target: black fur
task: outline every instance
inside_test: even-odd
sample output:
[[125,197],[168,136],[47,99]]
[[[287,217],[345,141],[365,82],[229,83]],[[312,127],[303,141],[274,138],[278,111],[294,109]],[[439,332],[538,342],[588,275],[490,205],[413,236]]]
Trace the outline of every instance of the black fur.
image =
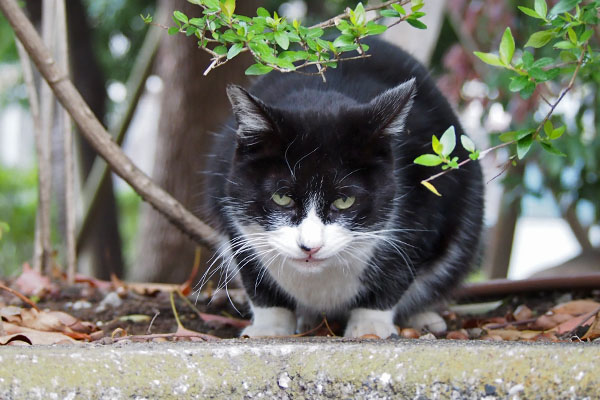
[[[413,160],[419,155],[431,152],[431,136],[439,136],[452,124],[456,130],[458,143],[455,152],[462,160],[468,157],[458,141],[463,130],[451,107],[436,87],[425,68],[404,51],[379,41],[370,40],[370,58],[340,63],[337,69],[328,69],[325,84],[320,78],[293,74],[271,73],[256,81],[247,94],[238,88],[230,88],[232,103],[244,101],[234,107],[241,130],[238,135],[236,121],[232,120],[218,136],[214,145],[215,156],[210,162],[206,216],[232,239],[240,236],[232,221],[256,222],[269,231],[273,216],[288,218],[291,224],[297,224],[307,215],[303,198],[309,193],[320,192],[326,200],[320,204],[318,212],[323,222],[330,223],[344,217],[346,225],[358,230],[377,230],[393,219],[395,228],[404,229],[393,234],[395,246],[380,244],[361,278],[364,288],[346,307],[389,309],[400,301],[398,312],[404,317],[448,294],[464,277],[477,254],[483,214],[483,191],[481,170],[476,161],[433,181],[444,197],[437,197],[419,183],[440,169],[414,165]],[[268,275],[260,279],[260,266],[249,249],[239,253],[236,258],[246,290],[255,305],[294,308],[298,301],[279,287]],[[356,196],[356,205],[345,214],[331,209],[330,202],[341,196]],[[271,202],[271,195],[278,190],[288,194],[296,203],[291,209],[283,209]],[[379,98],[378,104],[371,103],[377,96],[413,78],[415,82]],[[404,129],[399,132],[387,132],[392,125],[404,117]],[[244,126],[245,113],[252,113],[256,119]],[[342,186],[336,181],[347,175]],[[291,178],[290,168],[295,173],[295,182]]]

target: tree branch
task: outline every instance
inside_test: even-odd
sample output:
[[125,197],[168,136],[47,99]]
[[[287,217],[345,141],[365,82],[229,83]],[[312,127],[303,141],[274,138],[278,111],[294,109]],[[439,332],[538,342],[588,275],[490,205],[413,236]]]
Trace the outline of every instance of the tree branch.
[[36,65],[41,74],[49,84],[57,98],[69,113],[80,129],[82,133],[98,153],[102,156],[118,175],[131,185],[142,198],[147,201],[176,226],[200,244],[215,248],[224,237],[185,209],[177,200],[153,183],[122,151],[92,112],[72,83],[58,67],[32,25],[14,0],[0,0],[0,8],[9,22],[18,38],[24,46]]

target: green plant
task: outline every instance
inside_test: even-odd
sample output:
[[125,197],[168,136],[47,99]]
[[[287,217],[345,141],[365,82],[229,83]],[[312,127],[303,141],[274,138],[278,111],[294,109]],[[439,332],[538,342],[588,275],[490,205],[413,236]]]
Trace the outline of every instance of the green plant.
[[[555,126],[551,119],[558,105],[573,87],[579,74],[600,76],[597,72],[600,68],[600,54],[589,44],[599,23],[600,0],[593,1],[581,6],[582,0],[561,0],[548,12],[546,0],[535,0],[533,9],[522,6],[518,7],[524,14],[541,21],[542,29],[532,34],[524,46],[539,49],[551,46],[552,50],[550,56],[535,58],[534,53],[524,49],[520,50],[520,57],[515,57],[516,50],[515,41],[510,28],[506,28],[499,45],[498,54],[492,53],[473,52],[477,57],[487,64],[513,72],[509,86],[509,91],[516,92],[524,99],[529,98],[540,85],[544,85],[549,93],[554,93],[556,87],[551,87],[550,83],[562,88],[553,101],[540,94],[541,98],[549,107],[544,116],[537,126],[503,133],[498,137],[502,143],[485,150],[478,151],[470,140],[461,137],[462,146],[470,153],[470,158],[458,162],[458,157],[451,157],[451,153],[454,149],[455,135],[453,129],[446,132],[440,141],[434,136],[432,146],[437,155],[426,154],[415,159],[415,163],[428,166],[436,166],[443,163],[442,170],[456,169],[472,160],[477,160],[492,151],[503,147],[512,146],[510,160],[523,159],[536,142],[547,152],[556,156],[567,156],[555,146],[555,141],[563,136],[566,130],[566,125]],[[440,195],[430,182],[449,171],[443,171],[430,177],[422,182],[427,188]]]
[[[335,68],[338,62],[367,57],[368,46],[360,41],[367,36],[381,34],[389,27],[404,21],[419,29],[425,29],[426,25],[419,19],[426,14],[420,11],[424,4],[422,0],[412,0],[408,12],[404,7],[410,0],[387,1],[381,4],[365,8],[361,2],[354,9],[349,8],[342,14],[310,27],[306,27],[296,20],[289,22],[284,18],[261,7],[257,9],[257,16],[251,17],[234,14],[236,0],[187,0],[202,8],[202,16],[191,18],[179,11],[174,12],[173,17],[176,27],[164,27],[172,35],[179,33],[198,38],[198,47],[211,55],[211,63],[203,73],[206,74],[244,52],[250,52],[256,62],[246,70],[246,75],[262,75],[274,70],[285,72],[297,72],[313,75],[320,75],[324,81],[326,68]],[[331,41],[324,39],[325,29],[336,27],[339,33]],[[392,22],[387,25],[376,23],[384,18],[391,18]],[[153,17],[141,15],[145,23],[153,23]],[[367,11],[377,11],[377,15],[370,20],[367,16]],[[344,53],[356,51],[358,56],[348,56]]]

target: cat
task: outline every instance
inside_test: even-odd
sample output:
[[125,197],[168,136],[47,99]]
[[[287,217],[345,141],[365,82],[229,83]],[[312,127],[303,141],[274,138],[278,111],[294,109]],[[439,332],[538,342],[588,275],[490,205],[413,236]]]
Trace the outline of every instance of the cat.
[[[240,274],[253,314],[252,324],[244,329],[241,335],[256,336],[290,335],[309,326],[312,319],[322,314],[347,316],[344,336],[355,337],[371,334],[384,338],[396,333],[395,321],[411,320],[420,327],[430,324],[430,330],[445,330],[445,324],[437,314],[423,311],[449,294],[463,279],[478,255],[483,209],[482,175],[478,162],[472,162],[433,181],[442,196],[438,197],[419,183],[440,170],[412,163],[417,156],[431,152],[432,135],[439,135],[453,125],[458,136],[464,134],[459,121],[423,65],[401,49],[379,40],[368,40],[370,58],[344,61],[326,71],[326,83],[317,76],[272,72],[256,80],[249,90],[231,85],[227,89],[234,117],[216,137],[212,157],[208,162],[207,213],[212,223],[228,238],[219,251],[225,283]],[[458,146],[454,154],[465,160],[469,154]]]

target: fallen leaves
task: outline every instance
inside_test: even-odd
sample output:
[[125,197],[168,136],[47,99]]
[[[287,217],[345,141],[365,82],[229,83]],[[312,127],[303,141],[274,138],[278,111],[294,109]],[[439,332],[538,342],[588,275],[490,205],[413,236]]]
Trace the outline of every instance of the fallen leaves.
[[[511,312],[502,317],[478,318],[468,318],[463,321],[463,328],[481,327],[485,332],[480,338],[484,340],[523,341],[557,341],[592,340],[600,337],[600,302],[590,299],[582,299],[563,302],[553,307],[544,313],[536,316],[534,312],[524,304],[519,305]],[[444,336],[448,339],[460,339],[473,338],[464,330],[450,331]],[[580,328],[584,328],[585,335],[578,337],[577,333]]]

